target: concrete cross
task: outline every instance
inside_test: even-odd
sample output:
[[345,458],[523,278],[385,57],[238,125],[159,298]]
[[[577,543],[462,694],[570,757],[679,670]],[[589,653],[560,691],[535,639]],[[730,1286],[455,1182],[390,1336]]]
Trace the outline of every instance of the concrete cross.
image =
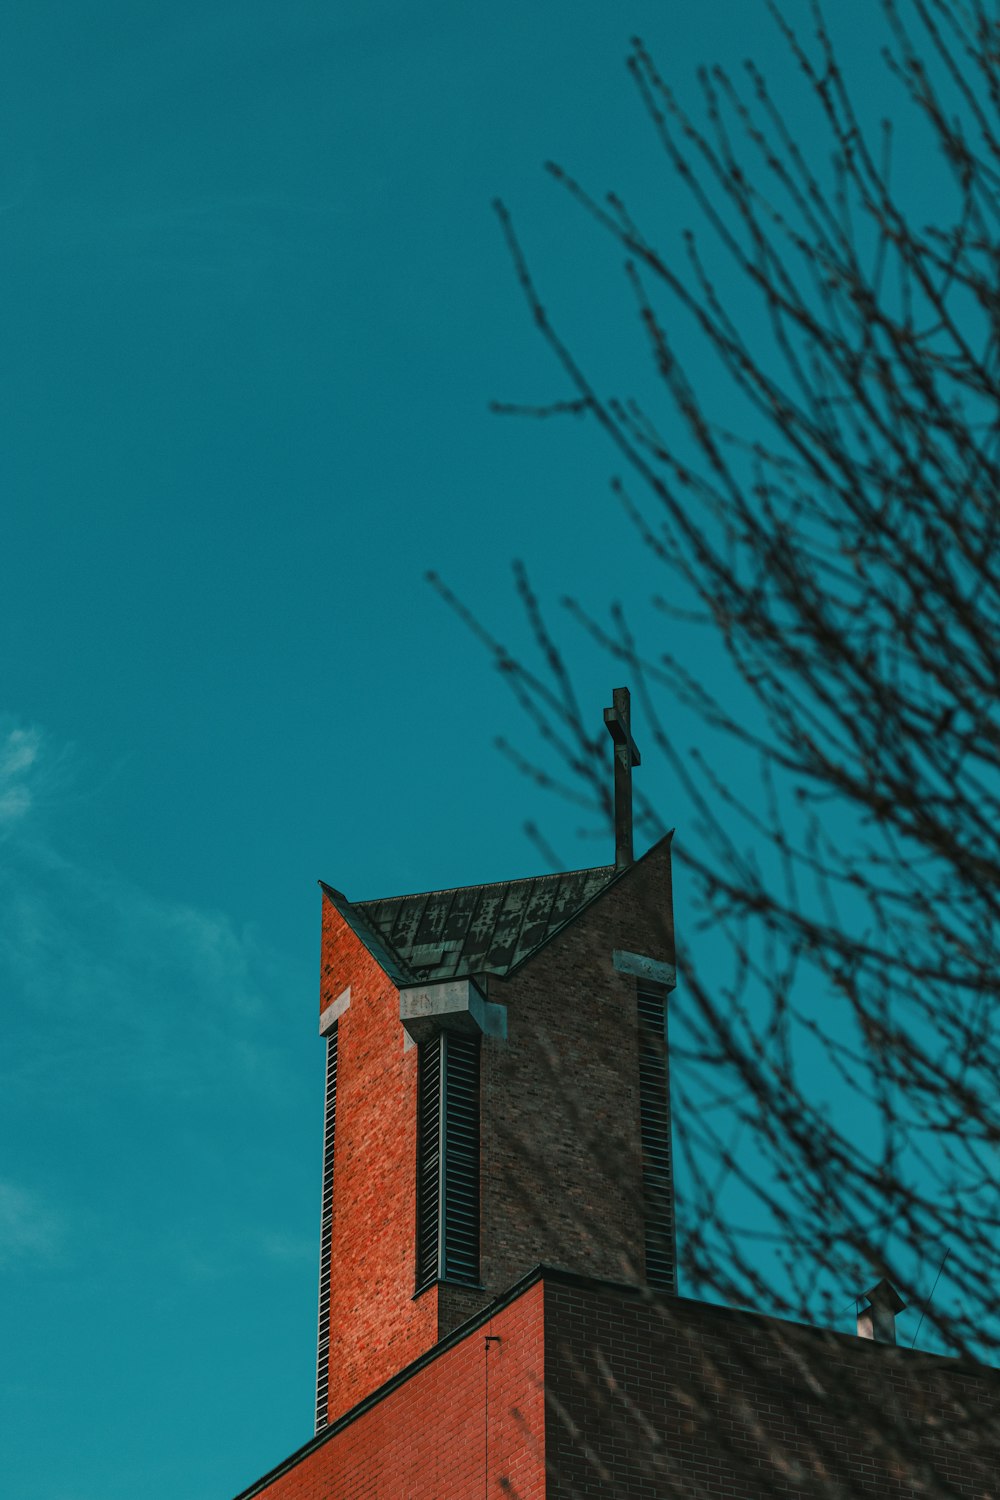
[[630,725],[630,694],[627,687],[613,689],[613,706],[604,709],[604,720],[614,742],[614,798],[616,865],[620,869],[633,863],[632,788],[631,768],[641,763],[639,751],[632,737]]

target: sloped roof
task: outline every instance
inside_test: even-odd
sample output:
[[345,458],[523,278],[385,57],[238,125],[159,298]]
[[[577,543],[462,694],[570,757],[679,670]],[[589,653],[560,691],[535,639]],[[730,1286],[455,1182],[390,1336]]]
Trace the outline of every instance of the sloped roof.
[[623,872],[613,865],[571,872],[346,904],[360,921],[353,924],[364,941],[366,929],[395,961],[404,983],[435,982],[482,973],[506,975],[556,933]]

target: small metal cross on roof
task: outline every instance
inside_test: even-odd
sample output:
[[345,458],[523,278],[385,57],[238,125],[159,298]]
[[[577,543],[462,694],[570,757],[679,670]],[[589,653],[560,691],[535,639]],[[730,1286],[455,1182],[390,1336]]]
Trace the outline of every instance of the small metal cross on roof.
[[614,742],[614,799],[616,866],[620,869],[633,863],[632,789],[631,768],[641,763],[640,755],[631,734],[630,721],[630,694],[627,687],[613,689],[613,706],[604,709],[604,720]]

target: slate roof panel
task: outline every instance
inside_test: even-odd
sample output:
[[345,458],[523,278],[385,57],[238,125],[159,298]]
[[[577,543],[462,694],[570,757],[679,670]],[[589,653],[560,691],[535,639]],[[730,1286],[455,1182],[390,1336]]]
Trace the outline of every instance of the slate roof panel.
[[534,952],[621,873],[613,865],[572,872],[354,903],[364,920],[395,957],[402,971],[411,979],[435,982],[480,973],[504,975]]
[[417,942],[422,945],[430,945],[440,941],[451,903],[452,892],[433,892],[426,895],[422,916],[417,929]]
[[443,937],[446,943],[457,942],[461,948],[465,948],[469,935],[470,927],[477,902],[478,887],[467,887],[456,890],[443,932]]

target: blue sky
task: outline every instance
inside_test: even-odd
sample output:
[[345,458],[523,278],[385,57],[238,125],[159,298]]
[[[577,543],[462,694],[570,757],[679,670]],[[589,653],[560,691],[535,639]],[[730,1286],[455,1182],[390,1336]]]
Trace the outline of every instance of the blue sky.
[[[8,0],[0,50],[0,263],[3,543],[0,553],[0,971],[5,1017],[0,1125],[0,1261],[5,1291],[0,1464],[9,1492],[33,1500],[230,1495],[310,1434],[323,1061],[315,1034],[320,876],[357,898],[532,873],[541,864],[521,825],[534,818],[569,866],[610,859],[611,836],[577,840],[579,817],[524,782],[492,746],[498,732],[531,746],[499,677],[423,580],[435,567],[515,649],[527,644],[508,564],[523,556],[545,597],[642,600],[660,583],[607,492],[615,460],[588,429],[491,417],[490,399],[539,400],[566,394],[522,307],[490,203],[499,194],[513,210],[550,307],[611,384],[641,356],[615,254],[540,171],[551,156],[602,188],[613,183],[678,231],[689,217],[661,169],[622,63],[634,31],[680,82],[703,60],[756,56],[797,88],[756,0],[509,1],[502,7],[376,0],[312,3]],[[617,670],[579,637],[566,638],[572,666],[597,724]],[[642,772],[666,823],[684,827],[686,807],[668,772],[651,761]],[[719,668],[718,650],[694,636],[671,643],[708,676]],[[872,0],[837,0],[843,34],[863,38]]]

